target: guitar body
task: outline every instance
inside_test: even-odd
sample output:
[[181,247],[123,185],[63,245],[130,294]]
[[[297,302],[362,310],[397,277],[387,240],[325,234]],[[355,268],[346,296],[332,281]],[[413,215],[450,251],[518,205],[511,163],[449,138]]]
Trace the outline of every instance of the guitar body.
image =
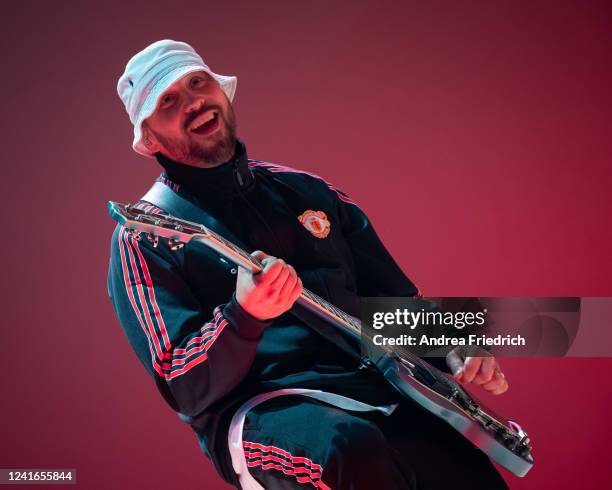
[[[493,415],[491,411],[483,409],[482,405],[469,395],[463,400],[465,408],[458,399],[459,395],[452,386],[454,380],[445,373],[437,371],[435,384],[440,384],[440,378],[445,378],[449,385],[433,386],[426,380],[420,379],[413,369],[394,356],[388,355],[375,364],[386,379],[391,384],[403,395],[411,399],[428,411],[444,420],[496,462],[518,476],[524,476],[531,468],[534,462],[530,450],[528,438],[518,425]],[[520,431],[521,435],[518,439],[506,429],[513,425],[515,431]],[[486,420],[493,418],[497,423]],[[436,370],[431,365],[429,371]],[[463,394],[467,393],[462,388]]]

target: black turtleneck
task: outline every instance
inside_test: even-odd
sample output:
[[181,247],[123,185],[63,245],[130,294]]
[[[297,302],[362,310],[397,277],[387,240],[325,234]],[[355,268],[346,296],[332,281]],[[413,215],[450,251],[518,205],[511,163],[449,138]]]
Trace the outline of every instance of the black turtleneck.
[[221,165],[211,168],[199,168],[177,162],[160,153],[156,153],[156,158],[165,170],[166,174],[171,181],[177,183],[188,190],[196,196],[213,194],[216,199],[220,199],[224,201],[233,199],[238,195],[250,191],[254,183],[254,177],[248,166],[248,159],[245,144],[240,140],[236,138],[234,154],[231,159]]
[[289,242],[293,241],[295,218],[289,212],[290,219],[277,212],[283,205],[282,199],[275,189],[268,188],[267,192],[262,188],[270,185],[255,177],[255,173],[250,169],[245,144],[236,138],[234,155],[227,162],[212,168],[201,168],[188,165],[175,161],[160,153],[155,154],[157,159],[164,169],[169,180],[180,186],[179,194],[205,209],[218,220],[226,225],[243,243],[248,244],[254,249],[259,248],[277,256],[288,257],[291,249]]

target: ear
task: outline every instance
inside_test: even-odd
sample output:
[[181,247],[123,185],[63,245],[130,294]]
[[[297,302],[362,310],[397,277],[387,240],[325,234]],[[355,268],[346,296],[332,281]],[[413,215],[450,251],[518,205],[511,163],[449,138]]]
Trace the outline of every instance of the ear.
[[152,153],[156,153],[160,150],[161,146],[155,136],[143,122],[142,127],[142,139],[143,143],[148,150]]

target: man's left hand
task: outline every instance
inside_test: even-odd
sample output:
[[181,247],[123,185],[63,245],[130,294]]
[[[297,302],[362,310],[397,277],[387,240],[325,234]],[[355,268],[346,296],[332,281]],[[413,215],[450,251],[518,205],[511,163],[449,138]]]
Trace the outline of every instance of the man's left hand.
[[456,380],[465,383],[472,383],[480,385],[487,391],[495,395],[503,394],[509,387],[508,382],[505,376],[502,372],[496,360],[493,356],[483,357],[462,357],[457,349],[453,349],[446,357],[446,361]]

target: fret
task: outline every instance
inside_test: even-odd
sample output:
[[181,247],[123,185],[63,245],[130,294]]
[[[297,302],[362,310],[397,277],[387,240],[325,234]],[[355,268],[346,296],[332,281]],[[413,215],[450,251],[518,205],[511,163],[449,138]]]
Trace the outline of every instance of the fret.
[[207,228],[207,233],[215,239],[245,259],[247,259],[250,263],[255,264],[255,260],[251,256],[251,255],[241,248],[224,238],[218,234]]
[[[355,329],[360,330],[361,328],[360,322],[356,321],[355,319],[311,291],[305,288],[303,288],[302,295],[322,307],[325,312],[346,323]],[[209,229],[207,231],[211,237],[221,243],[234,252],[252,263],[256,263],[253,258],[242,249],[226,239]]]
[[356,330],[361,331],[361,322],[357,319],[346,313],[314,293],[306,289],[304,289],[302,294],[319,305],[330,314],[348,324]]

